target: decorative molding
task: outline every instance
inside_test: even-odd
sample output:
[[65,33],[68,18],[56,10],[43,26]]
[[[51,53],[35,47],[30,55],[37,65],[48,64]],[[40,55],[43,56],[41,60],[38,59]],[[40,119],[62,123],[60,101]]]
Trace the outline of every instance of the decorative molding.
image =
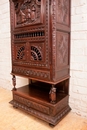
[[30,69],[26,68],[18,67],[13,67],[13,68],[12,72],[16,74],[19,74],[27,76],[36,77],[41,79],[50,80],[50,72],[48,71],[49,72],[40,70],[35,70],[28,68]]
[[53,80],[55,80],[55,75],[56,61],[56,0],[52,0],[52,58],[53,72]]
[[21,29],[20,27],[20,31],[17,27],[15,31],[14,29],[14,34],[19,34],[28,32],[32,33],[30,32],[38,32],[39,30],[39,32],[43,31],[44,33],[45,27],[44,25],[39,25],[35,27],[34,26],[32,27],[30,26],[26,28],[26,27]]

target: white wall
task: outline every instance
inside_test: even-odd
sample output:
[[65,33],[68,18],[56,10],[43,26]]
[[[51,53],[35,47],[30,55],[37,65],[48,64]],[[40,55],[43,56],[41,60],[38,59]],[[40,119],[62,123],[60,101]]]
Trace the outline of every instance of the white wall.
[[[85,116],[87,117],[87,0],[71,0],[71,15],[72,13],[71,20],[71,60],[71,69],[70,92],[70,100],[69,100],[72,111],[80,115]],[[12,89],[12,83],[11,78],[12,78],[10,74],[11,70],[11,53],[10,30],[10,17],[9,4],[9,0],[0,0],[0,86],[8,89]],[[24,84],[28,83],[28,80],[26,79],[17,78],[17,87],[18,87]]]
[[71,73],[70,90],[70,105],[73,111],[80,115],[87,117],[87,0],[72,0],[71,7]]
[[[9,0],[0,0],[0,86],[11,90],[13,87],[12,82],[11,78],[12,80],[12,76],[10,75],[11,71],[11,48],[10,33],[10,11],[9,4]],[[28,83],[28,80],[23,78],[17,77],[17,87],[19,87],[20,86]]]

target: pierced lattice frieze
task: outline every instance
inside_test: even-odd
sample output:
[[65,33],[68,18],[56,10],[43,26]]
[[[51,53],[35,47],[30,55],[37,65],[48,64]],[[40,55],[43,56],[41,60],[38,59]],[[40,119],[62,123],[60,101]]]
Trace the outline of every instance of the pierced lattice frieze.
[[19,2],[15,2],[14,5],[15,5],[16,17],[16,25],[19,26],[17,25],[21,26],[19,25],[25,25],[29,24],[36,23],[40,22],[41,12],[41,0],[23,0]]
[[71,1],[67,0],[57,0],[57,5],[56,3],[57,7],[57,11],[58,9],[57,14],[57,22],[60,23],[67,25],[69,25],[69,2]]
[[61,66],[68,65],[68,49],[69,43],[68,45],[69,41],[69,34],[67,33],[57,32],[57,42],[58,40],[57,45],[57,66]]
[[38,31],[36,32],[29,32],[17,34],[14,35],[16,39],[23,38],[27,38],[30,37],[28,38],[32,37],[34,38],[35,37],[40,37],[45,35],[44,31]]

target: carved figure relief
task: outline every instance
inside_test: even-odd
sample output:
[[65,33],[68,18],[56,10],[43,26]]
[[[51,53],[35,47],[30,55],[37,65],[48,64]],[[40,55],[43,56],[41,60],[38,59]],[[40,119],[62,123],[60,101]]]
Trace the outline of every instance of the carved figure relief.
[[39,21],[40,19],[40,15],[41,11],[40,13],[41,9],[41,0],[24,0],[20,1],[19,3],[17,2],[15,2],[15,6],[16,16],[16,23],[17,25],[21,25],[26,24],[24,25],[34,23]]
[[69,35],[66,33],[61,33],[57,32],[57,42],[58,40],[57,47],[57,65],[60,66],[68,65],[68,41]]
[[69,0],[57,0],[57,11],[58,9],[57,14],[57,22],[62,23],[68,25],[69,23]]

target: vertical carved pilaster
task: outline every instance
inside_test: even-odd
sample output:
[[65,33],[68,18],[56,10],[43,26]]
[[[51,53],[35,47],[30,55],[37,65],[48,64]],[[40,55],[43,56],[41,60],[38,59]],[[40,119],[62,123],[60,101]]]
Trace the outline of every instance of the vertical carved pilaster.
[[56,60],[56,0],[52,0],[51,3],[52,1],[52,13],[51,11],[52,15],[52,60],[53,74],[53,79],[55,82],[55,74]]
[[49,93],[49,96],[51,101],[49,101],[53,104],[57,103],[56,102],[56,90],[55,85],[52,85],[51,89]]
[[15,86],[16,86],[16,79],[15,75],[13,75],[12,80],[14,88],[12,89],[16,91],[17,90]]

